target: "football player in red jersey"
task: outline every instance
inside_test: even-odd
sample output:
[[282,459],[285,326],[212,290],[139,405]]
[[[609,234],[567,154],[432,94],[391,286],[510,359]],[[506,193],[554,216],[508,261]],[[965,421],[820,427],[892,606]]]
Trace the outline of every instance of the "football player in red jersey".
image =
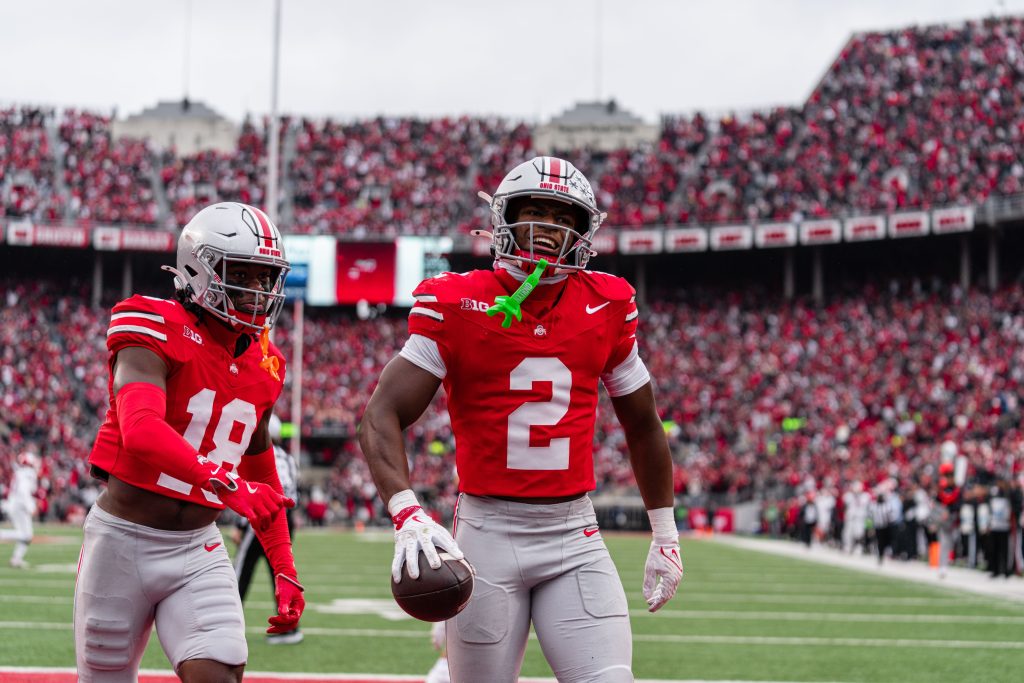
[[[493,270],[443,274],[419,284],[409,317],[410,339],[383,372],[362,419],[359,439],[380,493],[396,523],[396,547],[392,578],[418,576],[417,553],[423,551],[432,567],[439,566],[438,549],[469,560],[476,569],[475,591],[466,609],[447,623],[448,658],[453,682],[517,681],[531,621],[548,661],[559,681],[632,681],[630,628],[625,593],[598,528],[588,492],[594,489],[593,445],[599,382],[605,386],[624,431],[636,480],[650,517],[653,534],[642,589],[650,611],[657,611],[676,592],[683,570],[673,511],[672,464],[648,371],[638,355],[635,337],[638,315],[633,288],[622,278],[587,270],[594,235],[603,218],[588,180],[571,164],[558,158],[538,157],[509,171],[491,199]],[[420,511],[410,481],[402,432],[423,413],[439,386],[444,385],[455,440],[460,492],[454,538]],[[522,302],[511,325],[487,311],[512,299]],[[523,299],[539,272],[539,284]]]
[[274,569],[277,605],[268,633],[293,630],[304,607],[283,508],[295,505],[281,491],[267,424],[284,379],[284,360],[267,336],[284,303],[283,284],[288,267],[278,229],[260,209],[237,203],[218,203],[203,209],[185,226],[178,240],[175,274],[175,301],[134,295],[114,306],[108,331],[110,405],[89,458],[92,473],[108,483],[87,517],[75,591],[74,626],[79,681],[134,681],[154,622],[163,648],[182,681],[240,681],[248,657],[243,616],[235,575],[215,521],[225,505],[251,521]]

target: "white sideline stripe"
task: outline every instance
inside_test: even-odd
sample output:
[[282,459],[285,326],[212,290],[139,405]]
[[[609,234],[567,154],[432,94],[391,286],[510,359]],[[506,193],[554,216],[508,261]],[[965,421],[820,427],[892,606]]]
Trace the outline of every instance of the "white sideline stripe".
[[1009,602],[1024,603],[1024,584],[1018,581],[998,582],[991,581],[984,572],[955,566],[948,568],[945,575],[919,561],[905,562],[890,560],[881,565],[873,557],[866,555],[848,555],[830,547],[815,545],[810,548],[793,542],[724,534],[719,534],[699,541],[713,543],[847,569],[887,579],[896,579],[913,583],[916,589],[939,590],[947,594],[968,592],[977,595],[985,595],[1004,604]]
[[[654,616],[646,610],[630,610],[630,617],[646,617],[665,618],[754,621],[782,621],[805,622],[921,623],[1008,624],[1017,625],[1024,624],[1024,616],[1011,616],[991,615],[987,616],[934,614],[911,615],[901,614],[787,612],[723,611],[683,610],[662,609]],[[43,604],[69,604],[73,602],[72,597],[14,596],[0,596],[0,603]],[[274,607],[271,602],[249,601],[246,607],[264,609]],[[316,609],[317,603],[308,603],[307,608]]]
[[[1024,650],[1024,642],[923,639],[845,638],[795,637],[692,635],[688,636],[643,634],[633,633],[633,641],[676,643],[681,644],[743,645],[801,646],[832,646],[898,648],[913,647],[935,649]],[[308,628],[303,626],[303,632],[309,635],[340,637],[372,637],[425,639],[427,632],[422,630],[354,629]],[[74,624],[49,622],[0,622],[0,629],[28,629],[71,630]],[[245,629],[247,633],[261,634],[266,632],[261,625]],[[531,633],[530,640],[536,640],[536,636]]]
[[[245,677],[270,677],[288,680],[339,681],[365,680],[398,683],[423,683],[423,675],[393,675],[349,673],[345,674],[321,674],[284,672],[254,671],[246,670]],[[62,667],[53,668],[47,667],[8,667],[0,666],[0,676],[7,673],[16,674],[34,673],[47,674],[75,674],[77,669]],[[637,679],[634,683],[791,683],[785,681],[719,680],[692,679],[680,680],[658,679]],[[178,681],[177,677],[170,670],[142,669],[139,673],[146,676],[165,676],[169,680]],[[518,683],[558,683],[554,678],[520,678]],[[837,683],[826,681],[803,681],[802,683]]]
[[437,299],[436,295],[423,294],[414,296],[415,300],[420,302],[429,303],[433,302],[436,303]]
[[[674,610],[660,609],[656,615],[665,618],[744,620],[749,621],[842,622],[931,623],[1010,624],[1024,624],[1024,617],[1012,616],[945,615],[941,614],[927,615],[852,613],[778,612],[728,611]],[[648,610],[630,610],[630,616],[649,616]]]

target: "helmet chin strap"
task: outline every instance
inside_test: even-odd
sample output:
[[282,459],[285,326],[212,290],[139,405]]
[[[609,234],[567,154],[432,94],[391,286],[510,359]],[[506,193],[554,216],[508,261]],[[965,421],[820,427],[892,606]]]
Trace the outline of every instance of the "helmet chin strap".
[[174,275],[176,280],[180,281],[183,289],[189,286],[188,281],[184,275],[184,274],[174,267],[167,265],[162,265],[161,270],[172,273]]

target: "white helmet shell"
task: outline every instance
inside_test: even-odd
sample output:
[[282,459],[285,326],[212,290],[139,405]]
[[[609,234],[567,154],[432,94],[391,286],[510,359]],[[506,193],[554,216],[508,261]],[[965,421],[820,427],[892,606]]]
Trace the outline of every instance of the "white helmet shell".
[[[524,225],[542,225],[546,228],[563,230],[567,233],[562,243],[562,250],[557,259],[557,268],[565,270],[583,270],[595,252],[592,248],[592,240],[605,215],[597,208],[593,189],[586,177],[570,162],[559,158],[542,156],[518,165],[507,174],[489,200],[493,230],[492,237],[492,250],[495,257],[521,267],[525,263],[538,263],[541,257],[533,253],[532,247],[522,249],[516,242],[512,228]],[[565,202],[581,210],[584,221],[574,230],[562,226],[545,223],[510,223],[508,213],[510,201],[517,198],[535,198],[552,199]]]
[[[280,232],[277,227],[262,210],[245,204],[230,202],[212,204],[198,212],[184,228],[178,240],[176,269],[166,268],[175,274],[175,287],[184,290],[188,298],[223,321],[258,330],[274,324],[284,304],[284,280],[289,269]],[[267,265],[276,271],[266,291],[230,284],[226,276],[229,265],[238,263]],[[254,294],[255,300],[252,313],[236,309],[231,295]]]

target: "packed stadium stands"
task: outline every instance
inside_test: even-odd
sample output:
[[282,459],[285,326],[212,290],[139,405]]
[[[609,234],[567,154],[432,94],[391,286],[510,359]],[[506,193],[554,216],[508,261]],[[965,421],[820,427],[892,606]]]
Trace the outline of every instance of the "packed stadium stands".
[[[1024,381],[1024,291],[1018,281],[988,292],[945,282],[933,287],[909,279],[833,295],[822,305],[799,299],[702,288],[650,300],[641,315],[641,349],[657,383],[661,408],[676,464],[675,485],[680,498],[725,504],[754,499],[785,501],[784,520],[808,487],[895,480],[903,487],[934,487],[940,444],[950,439],[984,471],[1011,473],[1024,456],[1020,398]],[[811,218],[985,202],[990,197],[1024,192],[1024,18],[1009,18],[854,35],[803,105],[721,117],[666,115],[657,144],[607,153],[570,149],[564,153],[593,175],[611,226],[621,229]],[[282,227],[289,232],[391,238],[399,235],[463,233],[487,223],[476,190],[492,191],[508,167],[534,153],[530,124],[493,118],[380,118],[356,121],[285,119],[282,126]],[[266,122],[246,121],[234,153],[205,152],[188,156],[150,150],[143,141],[114,140],[107,114],[15,107],[0,111],[0,218],[164,228],[184,224],[202,205],[221,200],[264,202]],[[10,454],[29,441],[44,454],[45,518],[72,518],[97,495],[83,464],[107,401],[106,310],[42,272],[37,280],[0,279],[0,402],[0,443]],[[308,521],[370,521],[383,512],[354,440],[355,424],[382,368],[405,340],[402,311],[366,318],[345,310],[310,311],[305,321],[302,416],[291,415],[291,379],[278,405],[282,419],[301,423],[311,459],[331,469],[302,492]],[[442,396],[409,433],[415,483],[434,509],[450,511],[456,492],[451,455],[454,447]],[[609,404],[601,403],[596,440],[598,493],[628,493],[634,490],[624,441]],[[286,314],[276,339],[290,360],[292,322]],[[0,457],[0,483],[9,480],[10,461]]]
[[[1018,155],[1024,130],[1024,18],[1006,17],[966,23],[861,34],[852,38],[803,105],[708,119],[700,114],[665,116],[657,145],[598,154],[585,150],[562,150],[592,174],[610,211],[609,225],[621,228],[777,220],[982,202],[991,195],[1021,193],[1024,171]],[[292,232],[392,237],[401,234],[449,234],[477,224],[482,211],[473,198],[477,189],[490,190],[511,161],[532,156],[531,126],[495,118],[380,118],[350,122],[285,118],[282,125],[283,211]],[[49,221],[65,218],[153,226],[181,225],[205,203],[223,200],[263,202],[267,122],[246,121],[234,153],[203,152],[189,156],[150,152],[141,141],[112,142],[109,116],[71,110],[61,112],[24,107],[5,110],[0,119],[0,165],[4,167],[3,215]]]

